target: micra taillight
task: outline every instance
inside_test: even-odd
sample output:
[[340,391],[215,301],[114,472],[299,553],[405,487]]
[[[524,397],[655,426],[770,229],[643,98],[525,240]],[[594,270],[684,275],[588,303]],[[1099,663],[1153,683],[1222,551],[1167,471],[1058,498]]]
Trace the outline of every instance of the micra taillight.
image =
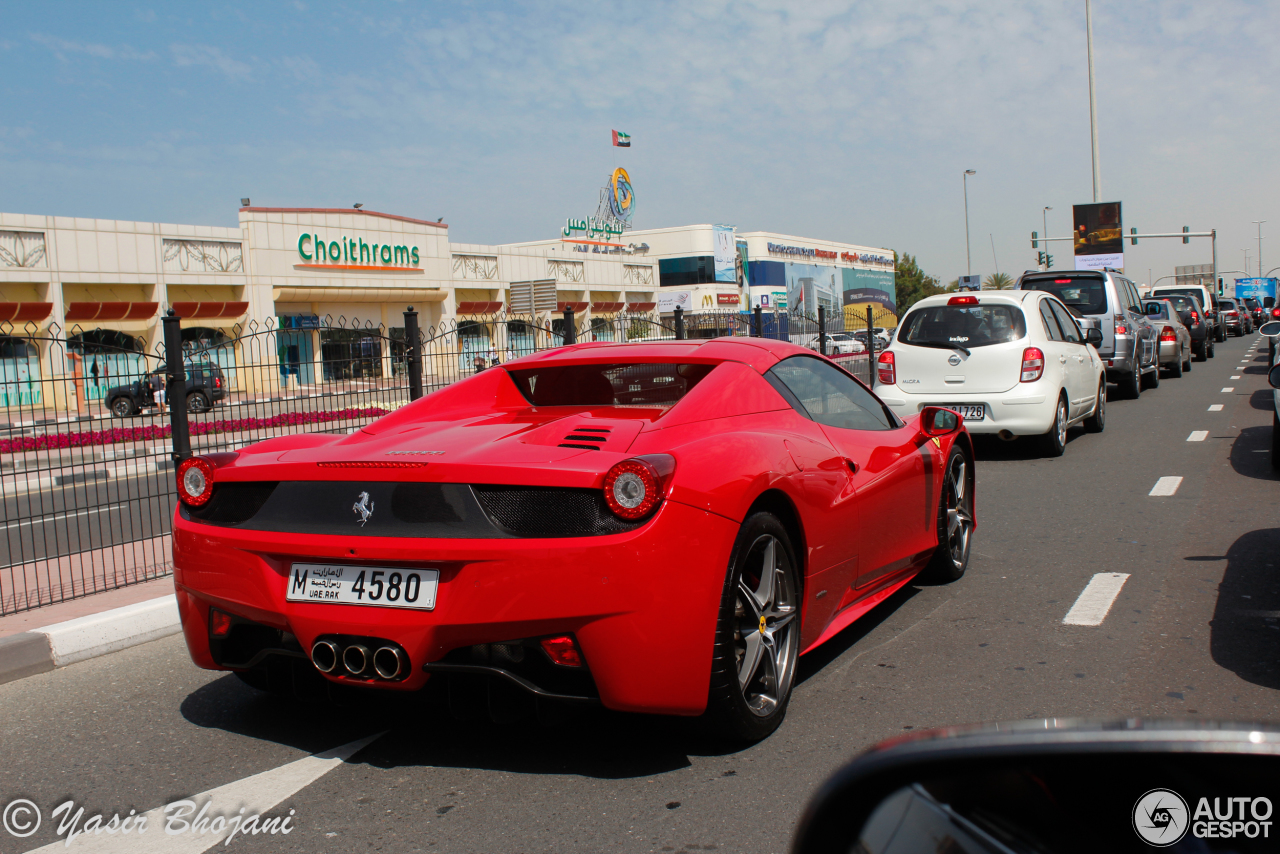
[[1043,351],[1035,347],[1024,348],[1021,370],[1020,382],[1034,382],[1042,377],[1044,369],[1044,356]]

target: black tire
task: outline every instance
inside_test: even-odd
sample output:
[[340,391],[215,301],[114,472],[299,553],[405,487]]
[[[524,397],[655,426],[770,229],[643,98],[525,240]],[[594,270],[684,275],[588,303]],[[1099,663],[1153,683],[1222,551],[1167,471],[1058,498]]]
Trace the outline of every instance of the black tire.
[[1226,343],[1228,336],[1227,329],[1223,325],[1219,324],[1217,331],[1217,343]]
[[128,397],[119,396],[112,400],[110,404],[110,410],[113,416],[117,418],[126,418],[135,415],[136,411],[132,402]]
[[186,399],[186,403],[188,412],[197,413],[203,413],[211,410],[211,405],[208,398],[201,391],[192,391],[187,394]]
[[1280,416],[1273,411],[1273,425],[1271,441],[1271,448],[1270,459],[1273,470],[1280,471]]
[[1198,359],[1201,361],[1207,361],[1208,357],[1207,346],[1207,337],[1198,342],[1193,342],[1192,350],[1193,352],[1193,357]]
[[1169,367],[1169,376],[1172,378],[1180,378],[1183,373],[1183,366],[1184,364],[1181,358],[1181,353],[1179,356]]
[[[781,724],[789,703],[799,655],[802,592],[799,569],[789,537],[782,523],[772,513],[755,512],[743,522],[731,554],[718,616],[707,708],[702,720],[717,737],[736,742],[756,742],[768,736]],[[766,561],[773,564],[768,591],[764,586]]]
[[1136,366],[1133,372],[1124,375],[1118,384],[1123,396],[1127,399],[1139,399],[1143,386],[1140,369]]
[[942,491],[939,502],[937,535],[938,545],[924,572],[925,579],[943,583],[955,581],[963,576],[967,568],[974,525],[973,508],[973,495],[975,478],[972,474],[972,462],[960,445],[956,444],[951,449],[944,472]]
[[1060,395],[1055,413],[1054,423],[1042,437],[1043,451],[1044,456],[1053,457],[1060,457],[1065,453],[1067,426],[1069,419],[1068,405],[1065,395]]
[[1216,346],[1213,340],[1209,340],[1207,343],[1207,358],[1214,358],[1216,354]]
[[1097,400],[1094,410],[1083,422],[1086,431],[1093,433],[1101,433],[1105,428],[1106,381],[1104,376],[1100,381]]
[[1192,349],[1188,351],[1187,358],[1180,363],[1183,372],[1190,372],[1192,369],[1194,346],[1192,343]]
[[1159,365],[1157,361],[1155,369],[1146,374],[1141,375],[1141,384],[1146,389],[1153,389],[1158,388],[1160,381]]

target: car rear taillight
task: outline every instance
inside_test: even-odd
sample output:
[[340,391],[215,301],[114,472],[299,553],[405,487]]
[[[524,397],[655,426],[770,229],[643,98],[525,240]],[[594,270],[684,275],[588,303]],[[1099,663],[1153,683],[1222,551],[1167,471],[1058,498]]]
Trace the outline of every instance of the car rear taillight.
[[1128,334],[1128,328],[1123,321],[1123,316],[1118,314],[1115,318],[1115,324],[1114,328],[1115,334],[1119,335]]
[[1200,317],[1199,313],[1193,310],[1191,313],[1191,317],[1194,325],[1200,323]]
[[1068,278],[1066,279],[1055,279],[1054,282],[1056,284],[1070,284],[1072,280]]
[[222,388],[222,377],[214,377],[214,388]]
[[879,355],[877,368],[878,380],[882,385],[892,385],[896,384],[896,367],[895,356],[892,351],[884,351]]
[[1024,349],[1022,361],[1020,382],[1034,382],[1042,377],[1044,369],[1044,353],[1038,348],[1030,347]]
[[1238,317],[1238,310],[1230,309],[1225,312],[1228,316],[1233,317]]
[[620,518],[633,521],[642,519],[651,514],[661,502],[664,482],[674,469],[674,458],[668,455],[648,455],[618,462],[605,475],[603,486],[605,500],[611,511]]
[[580,651],[571,635],[559,636],[541,639],[539,643],[541,647],[553,663],[562,666],[579,668],[583,666],[583,659]]
[[190,506],[201,506],[209,500],[212,491],[214,478],[214,466],[208,461],[199,457],[190,457],[179,464],[176,474],[180,501]]
[[1164,326],[1162,329],[1159,339],[1161,341],[1177,341],[1177,336],[1171,326]]
[[1280,319],[1280,307],[1271,309],[1271,316],[1274,318]]
[[947,305],[975,305],[979,304],[978,298],[973,296],[957,296],[949,299]]

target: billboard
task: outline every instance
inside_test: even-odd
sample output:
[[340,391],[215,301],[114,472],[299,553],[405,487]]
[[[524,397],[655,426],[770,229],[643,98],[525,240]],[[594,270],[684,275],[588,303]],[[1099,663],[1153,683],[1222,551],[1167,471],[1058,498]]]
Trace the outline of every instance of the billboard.
[[737,281],[741,287],[750,287],[748,253],[748,247],[746,241],[737,241],[736,245],[737,257]]
[[896,313],[896,299],[895,280],[893,271],[843,268],[842,273],[843,306],[854,306],[859,314],[865,314],[865,308],[869,305],[876,310],[885,309]]
[[1247,298],[1253,298],[1258,300],[1260,305],[1269,307],[1274,305],[1277,285],[1277,278],[1236,278],[1235,283],[1235,297],[1240,299]]
[[721,226],[717,225],[712,227],[713,237],[714,278],[716,282],[738,283],[737,271],[738,253],[735,241],[734,228],[730,226]]
[[692,292],[687,290],[677,291],[660,290],[657,295],[657,309],[659,313],[671,313],[679,306],[686,313],[692,309]]
[[799,263],[785,262],[785,273],[787,305],[790,311],[798,311],[816,317],[818,306],[823,305],[830,311],[834,311],[837,306],[841,304],[841,271],[834,267]]
[[1073,220],[1074,224],[1073,239],[1075,269],[1080,270],[1108,267],[1123,269],[1123,233],[1120,202],[1073,205]]

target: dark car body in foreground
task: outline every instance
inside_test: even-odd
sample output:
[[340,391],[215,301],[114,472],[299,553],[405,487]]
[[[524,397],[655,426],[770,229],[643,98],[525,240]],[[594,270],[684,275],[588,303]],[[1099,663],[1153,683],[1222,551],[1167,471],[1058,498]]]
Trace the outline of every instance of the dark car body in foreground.
[[511,691],[544,699],[594,703],[616,710],[710,717],[723,735],[750,740],[768,735],[784,715],[799,654],[821,645],[925,569],[945,580],[959,578],[967,564],[975,482],[969,437],[955,412],[930,408],[903,422],[866,387],[830,361],[793,344],[739,338],[633,344],[579,344],[517,359],[437,391],[349,435],[297,435],[272,439],[235,453],[185,460],[178,470],[180,508],[173,519],[175,579],[186,642],[200,667],[240,671],[249,683],[269,687],[273,663],[293,666],[296,679],[408,692],[446,675],[451,700],[481,679],[480,706],[493,712]]

